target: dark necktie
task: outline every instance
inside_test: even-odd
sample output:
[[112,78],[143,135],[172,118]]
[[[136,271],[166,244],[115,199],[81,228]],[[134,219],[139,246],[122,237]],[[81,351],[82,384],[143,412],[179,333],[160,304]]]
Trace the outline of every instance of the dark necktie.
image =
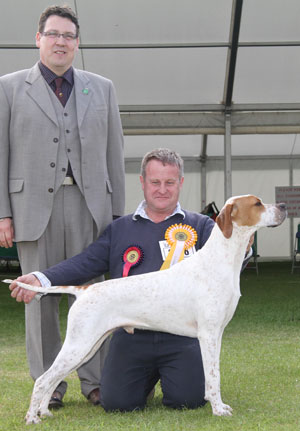
[[64,95],[62,91],[62,87],[63,79],[65,78],[59,77],[55,79],[56,88],[55,93],[57,97],[60,101],[63,106],[65,106],[66,101],[65,100]]

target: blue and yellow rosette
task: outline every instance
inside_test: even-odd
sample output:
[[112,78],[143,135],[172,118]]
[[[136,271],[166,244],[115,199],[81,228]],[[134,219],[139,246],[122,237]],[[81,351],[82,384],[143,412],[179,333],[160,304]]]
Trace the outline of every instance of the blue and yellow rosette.
[[184,259],[184,251],[189,249],[195,245],[197,241],[197,233],[194,228],[188,225],[176,224],[170,226],[165,233],[165,239],[171,248],[163,264],[159,270],[163,270],[168,268],[180,261]]

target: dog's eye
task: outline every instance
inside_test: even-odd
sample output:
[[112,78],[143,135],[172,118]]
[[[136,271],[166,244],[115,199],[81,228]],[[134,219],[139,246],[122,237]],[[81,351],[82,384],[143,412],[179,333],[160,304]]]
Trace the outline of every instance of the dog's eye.
[[255,203],[255,206],[262,206],[262,203],[259,201]]

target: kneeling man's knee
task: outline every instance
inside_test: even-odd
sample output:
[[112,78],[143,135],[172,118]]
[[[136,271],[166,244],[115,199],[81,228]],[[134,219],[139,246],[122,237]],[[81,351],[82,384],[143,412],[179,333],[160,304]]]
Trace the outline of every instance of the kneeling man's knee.
[[125,397],[119,396],[115,394],[110,394],[112,395],[107,395],[101,396],[101,404],[105,411],[108,412],[114,411],[127,412],[144,409],[146,402],[145,400],[140,400],[128,397]]
[[195,408],[203,407],[206,403],[206,401],[203,396],[197,397],[193,397],[189,395],[183,396],[179,394],[175,395],[176,394],[172,394],[172,395],[168,397],[163,399],[163,404],[167,407],[175,409],[181,409],[185,408],[190,409],[197,409]]

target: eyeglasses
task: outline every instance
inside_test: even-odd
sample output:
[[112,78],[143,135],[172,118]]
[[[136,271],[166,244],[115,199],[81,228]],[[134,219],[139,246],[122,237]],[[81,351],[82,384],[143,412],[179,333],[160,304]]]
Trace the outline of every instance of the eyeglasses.
[[46,31],[48,32],[43,32],[41,33],[42,35],[51,39],[59,39],[61,35],[64,39],[64,40],[69,41],[75,40],[77,37],[78,36],[72,33],[60,33],[57,31]]

